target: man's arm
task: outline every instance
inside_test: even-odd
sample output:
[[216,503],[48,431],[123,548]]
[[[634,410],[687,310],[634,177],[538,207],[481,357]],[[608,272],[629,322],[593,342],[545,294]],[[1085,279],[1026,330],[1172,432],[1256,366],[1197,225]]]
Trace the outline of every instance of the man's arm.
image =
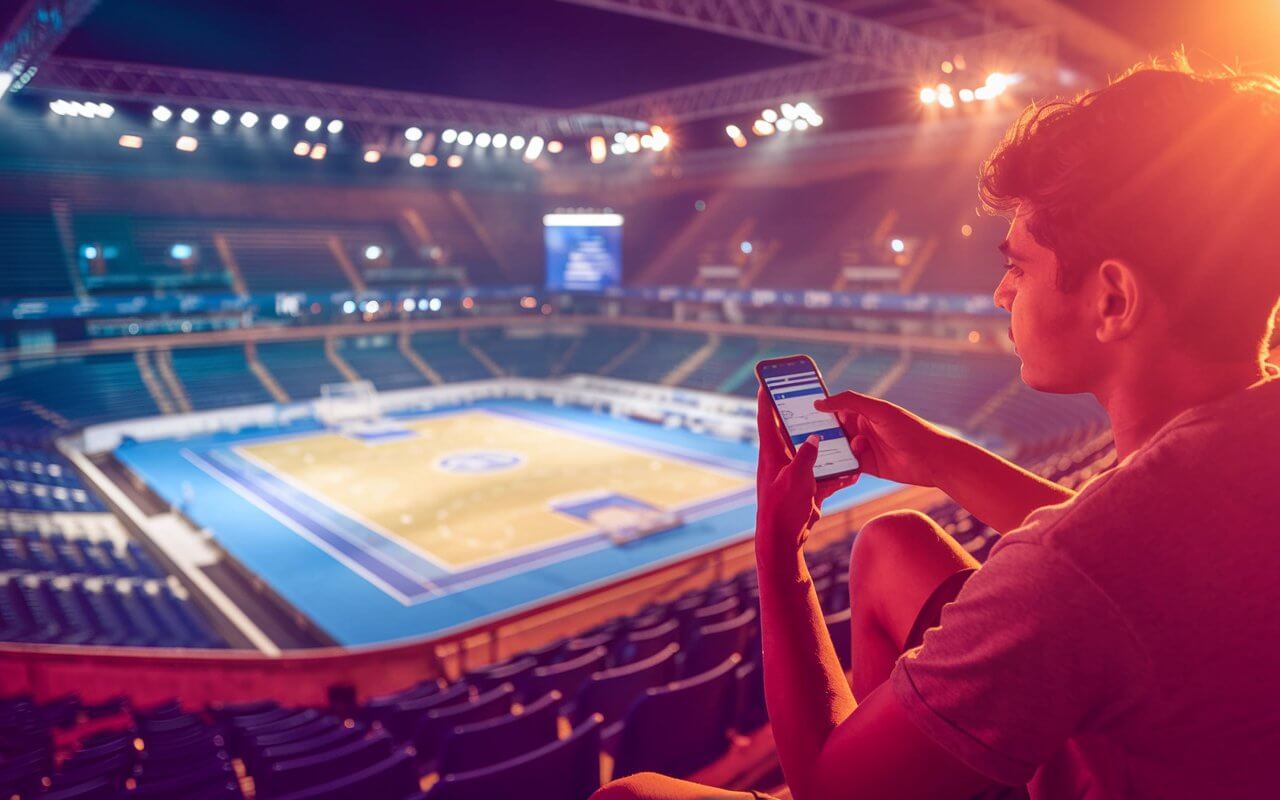
[[820,410],[835,413],[849,437],[865,472],[898,482],[939,488],[976,517],[1002,534],[1019,527],[1031,511],[1044,506],[1062,503],[1075,496],[1071,490],[1040,477],[980,447],[950,434],[892,403],[847,390],[814,404]]
[[766,696],[778,754],[787,782],[796,800],[861,800],[925,798],[968,798],[992,784],[936,745],[911,722],[887,684],[874,691],[861,706],[855,701],[824,625],[819,603],[801,553],[768,555],[758,550]]
[[817,454],[816,436],[809,438],[790,459],[767,396],[760,392],[758,421],[760,433],[756,551],[760,595],[765,691],[780,763],[796,800],[825,800],[917,797],[966,798],[987,783],[913,727],[891,692],[876,691],[862,707],[856,703],[825,627],[822,612],[803,555],[803,544],[818,515],[822,500],[847,482],[824,482],[820,489],[812,473]]

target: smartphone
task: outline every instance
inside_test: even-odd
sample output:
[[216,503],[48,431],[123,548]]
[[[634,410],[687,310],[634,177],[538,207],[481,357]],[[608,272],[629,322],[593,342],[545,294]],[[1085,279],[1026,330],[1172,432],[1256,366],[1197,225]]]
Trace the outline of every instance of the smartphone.
[[844,431],[833,414],[819,411],[814,408],[814,401],[828,396],[828,391],[815,362],[808,355],[794,355],[759,361],[756,366],[757,377],[767,393],[787,435],[788,448],[793,456],[799,446],[810,436],[816,434],[821,437],[814,469],[815,478],[822,480],[857,474],[859,463]]

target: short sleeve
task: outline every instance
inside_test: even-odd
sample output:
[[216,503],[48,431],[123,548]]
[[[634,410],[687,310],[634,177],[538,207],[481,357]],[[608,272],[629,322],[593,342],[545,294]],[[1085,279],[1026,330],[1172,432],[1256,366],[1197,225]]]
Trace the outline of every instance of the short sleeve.
[[978,772],[1007,785],[1027,784],[1037,768],[1074,736],[1084,733],[1120,711],[1147,668],[1137,641],[1110,599],[1071,563],[1038,542],[1006,541],[965,585],[955,602],[943,608],[939,626],[926,632],[922,645],[904,654],[890,677],[894,692],[915,724],[941,747]]

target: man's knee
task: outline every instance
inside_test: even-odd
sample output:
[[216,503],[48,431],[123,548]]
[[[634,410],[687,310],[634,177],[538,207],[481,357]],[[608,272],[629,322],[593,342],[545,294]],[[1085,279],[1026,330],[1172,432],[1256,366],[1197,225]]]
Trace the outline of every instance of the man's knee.
[[697,784],[668,777],[657,773],[647,772],[635,774],[610,782],[598,790],[591,796],[590,800],[713,800],[737,795]]
[[868,571],[891,565],[902,565],[917,556],[923,556],[938,545],[942,531],[931,519],[921,512],[913,510],[896,510],[876,516],[863,525],[856,536],[853,544],[850,564],[851,578],[856,581],[859,576],[865,577]]

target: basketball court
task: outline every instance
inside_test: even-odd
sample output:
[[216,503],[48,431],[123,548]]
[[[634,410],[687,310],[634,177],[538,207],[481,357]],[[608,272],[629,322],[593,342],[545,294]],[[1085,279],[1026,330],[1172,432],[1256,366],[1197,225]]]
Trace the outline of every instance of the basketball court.
[[[194,521],[212,531],[222,546],[267,580],[278,593],[345,645],[447,630],[750,536],[754,514],[754,446],[543,401],[496,400],[334,427],[308,421],[277,429],[265,428],[121,445],[116,455]],[[839,508],[889,490],[892,485],[866,478],[835,503]]]

